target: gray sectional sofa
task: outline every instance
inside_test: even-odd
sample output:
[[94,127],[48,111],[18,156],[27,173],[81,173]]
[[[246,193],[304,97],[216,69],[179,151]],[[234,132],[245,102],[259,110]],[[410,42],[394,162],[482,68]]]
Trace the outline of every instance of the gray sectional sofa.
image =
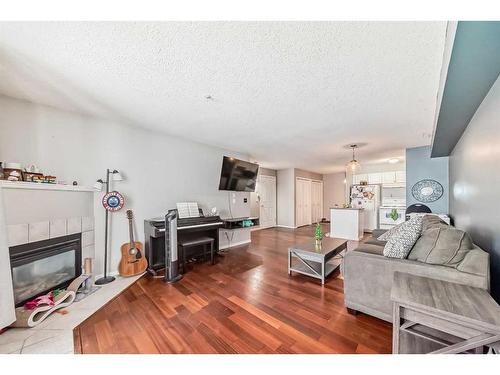
[[392,305],[390,296],[394,271],[398,271],[477,287],[489,290],[490,285],[489,264],[489,254],[472,243],[469,236],[464,232],[447,225],[436,216],[426,215],[423,219],[423,228],[422,233],[406,259],[387,258],[383,254],[385,242],[376,240],[384,231],[375,230],[371,238],[364,241],[355,249],[347,253],[343,259],[342,270],[344,281],[345,305],[351,313],[359,311],[392,322]]

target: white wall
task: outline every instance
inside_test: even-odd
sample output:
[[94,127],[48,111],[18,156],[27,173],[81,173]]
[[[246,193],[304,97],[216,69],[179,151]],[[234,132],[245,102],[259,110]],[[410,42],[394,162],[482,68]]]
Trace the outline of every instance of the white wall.
[[343,172],[335,173],[323,175],[323,216],[329,220],[330,214],[330,208],[336,205],[341,206],[346,203],[346,197],[345,190],[346,192],[345,175],[344,171]]
[[4,201],[3,198],[3,189],[0,188],[0,329],[1,329],[9,325],[15,321],[14,305],[14,301],[12,289],[12,278],[10,266],[10,261],[8,249],[7,234],[3,206]]
[[295,173],[293,168],[277,170],[277,225],[287,227],[295,227]]
[[[20,162],[25,165],[36,164],[46,173],[50,173],[65,181],[77,180],[81,185],[92,185],[97,178],[104,178],[106,168],[115,168],[123,172],[125,180],[112,186],[126,196],[126,207],[121,211],[111,215],[110,247],[112,251],[110,269],[115,270],[119,261],[121,243],[128,241],[128,229],[124,210],[132,209],[135,215],[136,235],[143,241],[143,219],[162,215],[178,201],[198,201],[204,210],[216,206],[222,216],[228,216],[229,193],[217,191],[223,154],[248,160],[245,155],[121,124],[37,105],[0,96],[0,161]],[[104,213],[100,200],[103,194],[95,194],[94,209],[96,220],[96,261],[102,260]],[[235,201],[232,207],[233,217],[250,216],[250,201],[243,203],[243,198],[249,198],[249,193],[234,193]],[[249,230],[235,231],[234,243],[250,240]],[[220,235],[221,247],[225,246],[225,236]],[[96,272],[100,269],[97,261]]]

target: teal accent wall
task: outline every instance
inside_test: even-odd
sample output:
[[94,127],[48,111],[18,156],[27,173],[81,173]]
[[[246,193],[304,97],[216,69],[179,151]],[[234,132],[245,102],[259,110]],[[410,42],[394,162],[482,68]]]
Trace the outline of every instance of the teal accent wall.
[[444,192],[442,197],[437,201],[430,203],[423,203],[429,207],[433,213],[440,213],[449,214],[449,157],[431,158],[431,146],[418,147],[406,149],[406,194],[407,206],[417,203],[422,203],[417,201],[411,194],[411,189],[416,182],[425,179],[432,179],[437,181],[443,186]]

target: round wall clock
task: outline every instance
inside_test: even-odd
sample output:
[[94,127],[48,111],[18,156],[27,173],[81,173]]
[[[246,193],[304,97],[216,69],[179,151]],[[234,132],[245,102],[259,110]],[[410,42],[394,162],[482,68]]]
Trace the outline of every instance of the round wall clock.
[[120,210],[124,205],[124,199],[122,195],[118,192],[117,191],[113,191],[108,193],[103,197],[102,202],[103,205],[105,209],[111,212],[114,212]]
[[413,196],[418,202],[428,203],[436,201],[442,197],[444,190],[442,185],[438,182],[434,180],[428,179],[424,179],[414,184],[411,190]]

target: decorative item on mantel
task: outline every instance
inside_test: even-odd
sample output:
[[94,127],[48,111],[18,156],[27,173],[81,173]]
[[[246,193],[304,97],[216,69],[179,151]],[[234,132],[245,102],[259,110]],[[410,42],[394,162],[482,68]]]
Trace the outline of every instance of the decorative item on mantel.
[[4,179],[5,179],[9,181],[22,181],[22,176],[23,172],[22,167],[20,163],[5,163],[5,165],[3,169],[3,173]]
[[317,251],[321,250],[322,244],[323,235],[322,231],[321,226],[318,222],[316,225],[315,232],[315,247]]
[[33,164],[24,169],[20,163],[5,163],[4,167],[0,169],[0,179],[4,179],[8,181],[15,182],[19,182],[23,181],[28,182],[39,183],[56,184],[57,177],[50,175],[44,175],[37,166]]
[[119,171],[115,169],[114,170],[106,169],[106,180],[98,179],[94,185],[96,189],[102,190],[104,184],[106,187],[106,192],[102,202],[105,209],[105,232],[104,263],[104,273],[103,277],[95,281],[95,285],[105,285],[115,280],[115,277],[107,275],[107,263],[108,241],[108,235],[109,213],[111,211],[116,211],[122,208],[124,203],[124,200],[122,195],[116,191],[110,192],[110,176],[112,177],[112,181],[122,181],[123,179]]

